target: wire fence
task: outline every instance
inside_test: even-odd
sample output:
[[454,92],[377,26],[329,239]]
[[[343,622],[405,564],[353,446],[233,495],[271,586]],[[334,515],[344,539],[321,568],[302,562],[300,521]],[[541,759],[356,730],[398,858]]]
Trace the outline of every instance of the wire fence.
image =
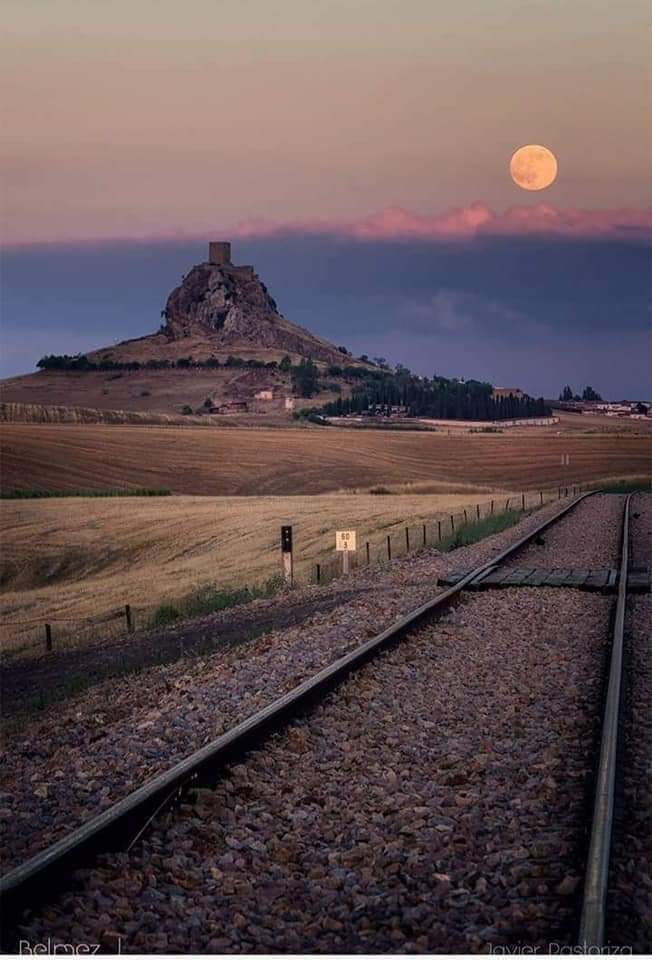
[[151,613],[144,607],[136,608],[128,604],[95,618],[75,616],[65,617],[51,616],[29,619],[4,619],[0,625],[3,659],[8,660],[41,653],[55,653],[61,650],[118,640],[149,624]]
[[[360,541],[345,563],[342,553],[324,555],[309,563],[301,562],[295,582],[307,582],[317,584],[324,584],[345,575],[345,566],[350,571],[373,565],[384,565],[416,551],[432,548],[447,551],[462,544],[468,533],[473,541],[473,527],[478,524],[486,524],[492,518],[498,520],[508,515],[530,512],[550,503],[578,494],[584,488],[577,485],[550,490],[529,491],[503,498],[497,498],[467,507],[452,513],[439,512],[419,523],[393,523],[386,533],[376,532]],[[498,524],[495,530],[488,528],[486,535],[497,532]]]
[[[393,522],[383,530],[376,530],[358,543],[356,551],[350,553],[346,562],[347,571],[352,571],[366,566],[385,565],[416,551],[432,548],[447,551],[463,542],[467,533],[473,541],[473,526],[511,514],[532,511],[552,502],[576,495],[587,487],[573,485],[549,490],[529,491],[468,506],[453,513],[438,512],[418,523]],[[60,651],[96,645],[108,645],[125,639],[134,632],[155,626],[154,607],[136,606],[127,603],[97,618],[47,616],[31,619],[4,619],[0,625],[0,640],[3,658],[9,660],[42,655],[55,655]],[[345,574],[343,554],[333,552],[299,560],[293,572],[292,581],[293,586],[327,584]],[[269,572],[281,583],[277,569]],[[496,531],[489,525],[487,535]]]

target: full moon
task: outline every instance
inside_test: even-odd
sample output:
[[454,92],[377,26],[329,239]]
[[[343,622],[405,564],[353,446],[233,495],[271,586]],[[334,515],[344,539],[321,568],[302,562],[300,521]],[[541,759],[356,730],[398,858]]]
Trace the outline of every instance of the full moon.
[[551,185],[556,178],[558,170],[557,160],[554,154],[544,146],[534,144],[524,146],[515,151],[510,162],[510,171],[513,181],[520,187],[526,190],[535,191],[544,189]]

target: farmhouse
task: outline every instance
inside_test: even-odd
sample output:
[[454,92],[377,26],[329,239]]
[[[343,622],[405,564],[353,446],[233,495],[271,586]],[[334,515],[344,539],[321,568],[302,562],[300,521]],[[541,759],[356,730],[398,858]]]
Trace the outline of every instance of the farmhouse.
[[524,392],[518,388],[498,387],[494,387],[492,394],[493,398],[507,397],[511,395],[516,398],[521,398],[525,397]]
[[245,412],[248,410],[248,405],[246,400],[241,400],[233,399],[220,404],[217,408],[216,412],[219,414],[227,414]]

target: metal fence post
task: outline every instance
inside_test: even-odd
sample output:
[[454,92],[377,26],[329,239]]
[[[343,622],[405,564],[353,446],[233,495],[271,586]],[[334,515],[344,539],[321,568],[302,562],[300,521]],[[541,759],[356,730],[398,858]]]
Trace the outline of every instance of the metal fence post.
[[317,584],[319,584],[321,580],[321,567],[319,563],[316,563],[316,580]]
[[476,515],[478,522],[480,519],[480,506],[478,503],[476,506]]
[[45,625],[45,631],[46,651],[52,651],[52,633],[51,626],[48,622]]
[[130,605],[126,603],[125,608],[125,614],[127,630],[129,632],[133,632],[133,623],[131,609]]
[[366,543],[366,562],[368,566],[370,563],[370,545],[368,541]]
[[406,525],[405,531],[406,547],[406,551],[409,553],[410,549],[409,529]]
[[441,542],[442,537],[441,520],[437,520],[438,526],[438,541]]
[[425,547],[427,544],[427,534],[426,525],[424,522],[423,527],[423,546]]
[[389,534],[387,536],[387,549],[388,559],[390,562],[392,558],[391,551],[391,538]]

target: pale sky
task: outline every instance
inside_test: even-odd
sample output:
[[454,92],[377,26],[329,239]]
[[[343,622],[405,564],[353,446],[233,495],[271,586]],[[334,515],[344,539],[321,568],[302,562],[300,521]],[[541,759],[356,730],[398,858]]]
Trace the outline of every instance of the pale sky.
[[[548,203],[556,208],[640,209],[651,204],[652,6],[643,0],[333,0],[3,0],[4,28],[0,51],[3,122],[4,243],[10,244],[112,237],[196,235],[254,217],[274,220],[357,219],[387,207],[402,207],[426,216],[479,202],[499,211],[516,204]],[[515,187],[507,174],[511,151],[528,141],[548,145],[559,158],[559,180],[542,195],[529,195]]]

